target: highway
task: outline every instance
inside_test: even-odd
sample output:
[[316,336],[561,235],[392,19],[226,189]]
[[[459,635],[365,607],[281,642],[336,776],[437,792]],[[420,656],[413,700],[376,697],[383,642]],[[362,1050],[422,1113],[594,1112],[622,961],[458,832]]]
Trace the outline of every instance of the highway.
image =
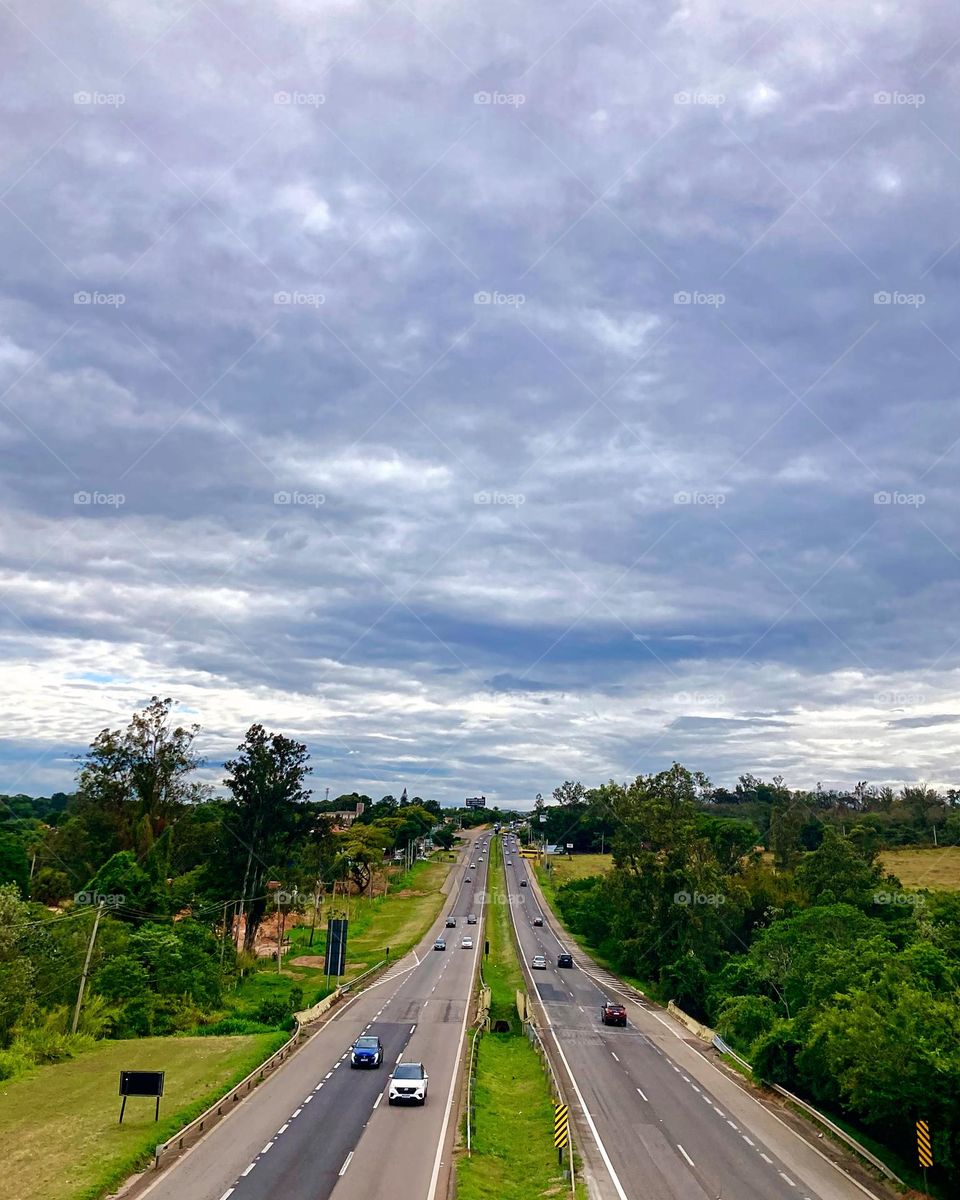
[[[525,971],[542,1003],[548,1027],[548,1050],[552,1041],[573,1085],[570,1089],[571,1112],[581,1132],[580,1141],[593,1200],[864,1200],[864,1196],[890,1196],[877,1184],[869,1191],[843,1172],[710,1061],[695,1035],[650,1003],[613,993],[614,980],[563,939],[563,931],[544,902],[528,862],[512,850],[504,853],[510,907],[525,961]],[[627,1028],[603,1026],[599,1008],[606,997],[627,1004]],[[557,953],[562,949],[573,953],[574,969],[557,969]],[[547,958],[548,970],[530,970],[530,961],[538,952]],[[543,928],[532,925],[536,915],[543,915]]]
[[[483,947],[482,907],[487,861],[478,862],[476,843],[488,835],[468,831],[468,844],[448,878],[449,903],[419,945],[373,986],[338,1006],[330,1020],[284,1065],[170,1168],[136,1193],[138,1200],[308,1200],[393,1200],[400,1192],[411,1200],[429,1200],[445,1195],[454,1133],[456,1079],[478,957]],[[384,1093],[392,1067],[400,1059],[424,1062],[429,1079],[427,1104],[422,1107],[389,1107]],[[348,1047],[362,1032],[379,1036],[386,1051],[380,1069],[350,1069]],[[433,951],[434,940],[441,931],[446,935],[447,951]],[[461,949],[463,934],[473,935],[474,949]],[[457,928],[445,929],[448,914],[457,917]],[[465,917],[475,911],[479,924],[468,926]]]

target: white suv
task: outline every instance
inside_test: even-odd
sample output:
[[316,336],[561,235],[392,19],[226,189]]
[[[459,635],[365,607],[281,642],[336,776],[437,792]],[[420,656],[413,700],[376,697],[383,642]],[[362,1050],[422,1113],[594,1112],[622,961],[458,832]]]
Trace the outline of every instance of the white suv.
[[424,1105],[427,1095],[428,1077],[421,1062],[400,1062],[396,1067],[390,1080],[388,1092],[388,1105],[406,1103]]

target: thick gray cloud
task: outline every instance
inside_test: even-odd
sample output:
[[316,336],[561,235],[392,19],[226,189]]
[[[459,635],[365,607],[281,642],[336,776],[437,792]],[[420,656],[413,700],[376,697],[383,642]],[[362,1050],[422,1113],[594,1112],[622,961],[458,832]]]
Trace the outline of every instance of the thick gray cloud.
[[15,0],[2,15],[0,446],[3,453],[0,636],[8,683],[0,788],[30,790],[67,786],[77,750],[153,692],[175,696],[203,726],[210,775],[255,718],[309,741],[319,786],[525,802],[565,777],[621,777],[680,759],[727,783],[739,772],[782,773],[793,783],[956,781],[942,728],[953,720],[960,635],[955,467],[957,457],[958,91],[960,52],[952,5],[761,4],[575,2],[454,6],[433,1],[221,3],[31,5]]

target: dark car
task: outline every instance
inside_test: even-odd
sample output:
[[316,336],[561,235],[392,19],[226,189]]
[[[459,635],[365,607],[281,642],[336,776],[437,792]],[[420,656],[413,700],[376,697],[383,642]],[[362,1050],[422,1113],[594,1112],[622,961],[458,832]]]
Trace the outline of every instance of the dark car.
[[380,1066],[383,1060],[383,1046],[378,1036],[360,1036],[351,1048],[351,1068],[371,1067],[375,1068]]
[[520,881],[520,887],[527,887],[527,882],[525,879]]
[[601,1008],[601,1020],[604,1025],[626,1026],[627,1022],[627,1016],[625,1006],[606,1000]]
[[467,925],[473,925],[477,924],[477,917],[475,913],[470,913],[467,917]]
[[568,953],[559,953],[557,961],[557,968],[573,968],[573,962],[572,955]]
[[447,928],[452,928],[456,927],[456,918],[452,916],[447,918],[445,923]]
[[442,937],[438,937],[435,942],[433,949],[436,951],[445,951],[446,947],[445,939]]
[[533,919],[533,925],[542,927],[544,922],[542,916],[538,916]]

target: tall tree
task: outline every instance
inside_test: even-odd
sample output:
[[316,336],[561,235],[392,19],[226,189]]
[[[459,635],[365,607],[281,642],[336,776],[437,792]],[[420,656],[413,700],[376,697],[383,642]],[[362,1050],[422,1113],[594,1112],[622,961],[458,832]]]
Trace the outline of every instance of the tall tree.
[[241,894],[246,921],[244,944],[251,951],[266,908],[265,885],[273,868],[284,863],[284,857],[300,827],[309,816],[301,806],[310,796],[303,783],[310,772],[307,747],[280,734],[269,734],[260,723],[251,726],[238,749],[238,757],[225,763],[228,774],[224,782],[232,797],[228,827],[236,842],[235,857],[243,863]]

